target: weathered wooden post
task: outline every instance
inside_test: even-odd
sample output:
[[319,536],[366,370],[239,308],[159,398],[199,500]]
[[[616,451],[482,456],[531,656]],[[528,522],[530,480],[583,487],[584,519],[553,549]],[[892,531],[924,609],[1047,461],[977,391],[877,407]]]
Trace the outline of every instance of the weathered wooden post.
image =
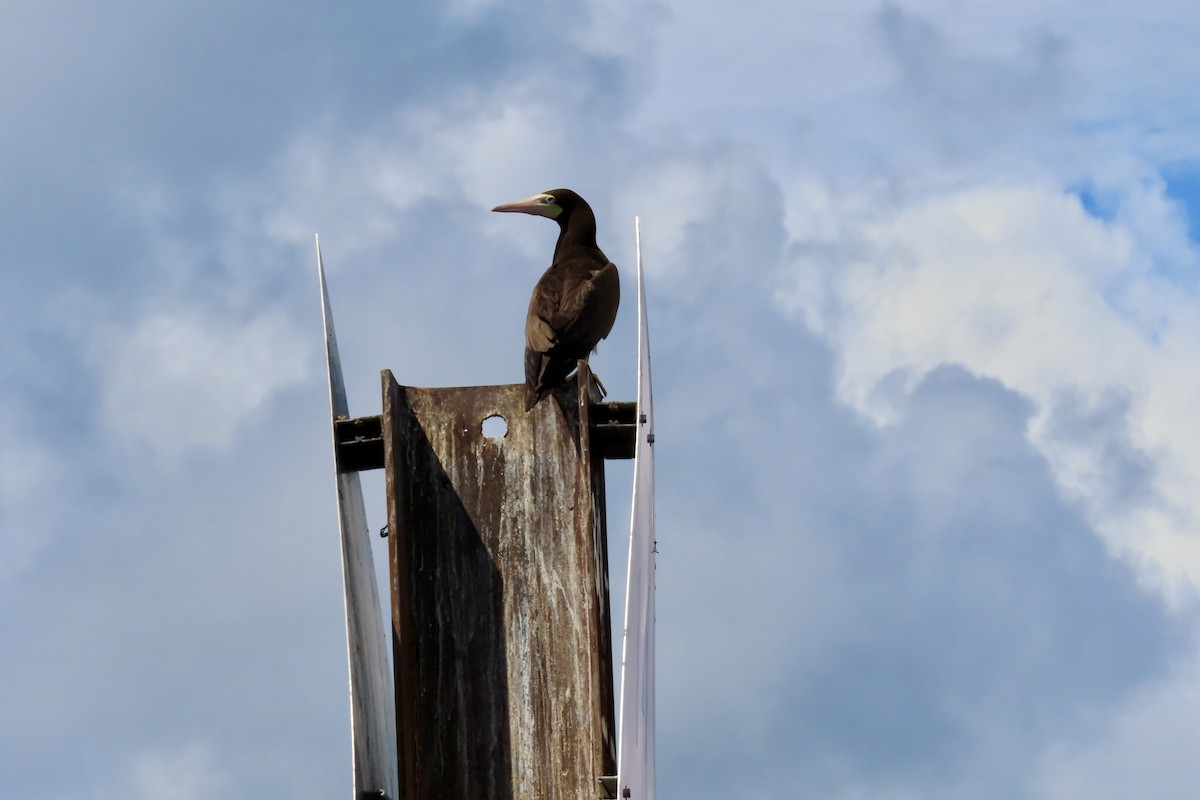
[[[526,413],[521,385],[429,389],[400,386],[384,371],[382,430],[387,486],[393,638],[401,796],[407,800],[499,798],[583,798],[600,796],[599,777],[615,773],[615,742],[603,458],[631,456],[633,404],[593,404],[588,397],[590,374],[581,363],[579,386],[567,386]],[[503,435],[485,435],[483,421],[498,416],[508,425]]]

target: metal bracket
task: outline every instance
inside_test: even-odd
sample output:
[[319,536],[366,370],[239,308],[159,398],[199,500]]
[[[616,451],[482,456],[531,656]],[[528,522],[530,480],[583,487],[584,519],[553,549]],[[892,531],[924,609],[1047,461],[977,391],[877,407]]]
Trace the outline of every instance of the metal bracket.
[[384,468],[384,450],[382,436],[382,417],[377,415],[352,419],[340,419],[334,422],[335,452],[338,473],[344,473]]
[[[339,419],[334,424],[337,471],[342,473],[381,469],[384,465],[381,416],[369,416],[350,419]],[[628,460],[634,457],[637,428],[636,421],[637,411],[636,402],[614,402],[591,403],[591,434],[593,446],[602,458],[612,460]]]
[[625,460],[634,458],[637,427],[635,421],[637,413],[637,402],[604,402],[591,404],[590,409],[592,443],[596,451],[605,459]]

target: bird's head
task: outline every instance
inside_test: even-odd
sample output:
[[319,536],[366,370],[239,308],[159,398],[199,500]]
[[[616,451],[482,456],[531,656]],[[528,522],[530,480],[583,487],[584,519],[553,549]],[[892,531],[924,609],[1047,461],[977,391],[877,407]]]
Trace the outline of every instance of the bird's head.
[[539,215],[563,222],[580,198],[576,193],[568,189],[555,189],[514,202],[501,205],[491,209],[496,212],[518,212]]

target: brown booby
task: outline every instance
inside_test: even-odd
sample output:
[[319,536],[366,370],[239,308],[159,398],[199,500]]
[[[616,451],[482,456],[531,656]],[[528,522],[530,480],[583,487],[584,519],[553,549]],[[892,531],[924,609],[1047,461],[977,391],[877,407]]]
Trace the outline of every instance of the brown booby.
[[588,203],[571,189],[556,189],[515,202],[494,207],[493,211],[528,213],[547,217],[558,222],[560,229],[551,265],[534,286],[526,320],[525,341],[526,411],[530,409],[568,377],[580,359],[587,360],[597,345],[612,329],[618,309],[620,292],[617,268],[596,245],[596,219]]

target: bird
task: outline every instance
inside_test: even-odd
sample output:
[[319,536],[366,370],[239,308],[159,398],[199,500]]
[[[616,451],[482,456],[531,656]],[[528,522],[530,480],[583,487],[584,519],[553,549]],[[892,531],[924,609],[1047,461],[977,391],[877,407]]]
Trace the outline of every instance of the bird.
[[595,217],[590,205],[571,189],[553,189],[525,199],[495,207],[494,212],[518,212],[544,216],[557,222],[560,229],[551,264],[534,286],[526,318],[524,362],[525,374],[525,411],[529,411],[569,376],[579,360],[587,361],[601,339],[606,338],[614,324],[619,305],[620,291],[618,269],[597,246]]

